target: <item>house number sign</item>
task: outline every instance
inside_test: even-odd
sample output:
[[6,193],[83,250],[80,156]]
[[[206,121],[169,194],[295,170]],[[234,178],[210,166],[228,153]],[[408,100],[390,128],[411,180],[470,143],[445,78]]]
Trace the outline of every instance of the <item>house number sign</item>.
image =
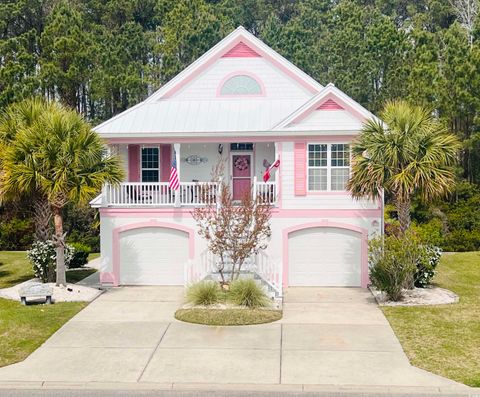
[[208,162],[208,160],[206,157],[202,157],[198,155],[191,155],[187,157],[186,158],[185,160],[187,164],[192,165],[197,165]]

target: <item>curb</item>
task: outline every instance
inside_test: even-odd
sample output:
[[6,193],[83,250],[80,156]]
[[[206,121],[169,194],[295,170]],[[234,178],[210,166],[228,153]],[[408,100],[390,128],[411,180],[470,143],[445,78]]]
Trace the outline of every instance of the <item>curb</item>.
[[60,390],[146,390],[173,391],[210,391],[281,392],[290,392],[303,393],[312,392],[373,393],[384,394],[429,395],[468,396],[473,397],[480,396],[480,389],[465,387],[434,387],[380,386],[329,385],[301,384],[218,384],[196,383],[168,383],[134,382],[130,383],[94,382],[82,382],[74,383],[70,382],[40,381],[21,382],[15,381],[1,381],[0,389],[49,390],[55,389]]

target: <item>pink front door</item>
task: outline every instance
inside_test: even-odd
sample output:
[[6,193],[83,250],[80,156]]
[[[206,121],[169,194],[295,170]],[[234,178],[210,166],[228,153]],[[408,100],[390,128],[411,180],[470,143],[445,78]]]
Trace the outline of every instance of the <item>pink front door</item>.
[[233,200],[241,200],[242,196],[247,192],[250,192],[251,186],[251,163],[252,157],[250,154],[232,155],[232,168],[233,190]]

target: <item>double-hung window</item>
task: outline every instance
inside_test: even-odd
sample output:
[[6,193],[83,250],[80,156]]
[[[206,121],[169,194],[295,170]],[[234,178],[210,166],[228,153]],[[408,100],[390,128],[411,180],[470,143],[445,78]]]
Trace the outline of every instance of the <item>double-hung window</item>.
[[142,182],[159,182],[159,147],[145,147],[141,149],[141,178]]
[[308,144],[308,186],[309,190],[314,191],[326,191],[328,182],[328,144]]
[[348,144],[325,144],[316,143],[312,144],[308,144],[307,162],[308,176],[308,190],[313,192],[318,191],[345,191],[350,172],[350,149]]

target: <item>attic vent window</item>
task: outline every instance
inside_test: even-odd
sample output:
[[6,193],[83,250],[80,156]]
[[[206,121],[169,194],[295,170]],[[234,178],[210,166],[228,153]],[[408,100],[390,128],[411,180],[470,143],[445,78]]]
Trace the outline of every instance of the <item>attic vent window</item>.
[[253,78],[249,76],[245,75],[237,75],[228,79],[222,86],[220,91],[220,95],[262,95],[262,89],[259,83]]

